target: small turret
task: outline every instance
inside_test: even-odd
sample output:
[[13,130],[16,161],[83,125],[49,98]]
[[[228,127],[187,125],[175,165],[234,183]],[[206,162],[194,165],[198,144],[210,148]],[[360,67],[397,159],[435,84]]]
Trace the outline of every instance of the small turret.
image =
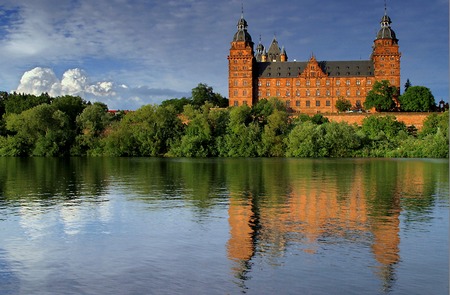
[[283,46],[281,51],[280,60],[282,62],[286,62],[288,59],[284,46]]

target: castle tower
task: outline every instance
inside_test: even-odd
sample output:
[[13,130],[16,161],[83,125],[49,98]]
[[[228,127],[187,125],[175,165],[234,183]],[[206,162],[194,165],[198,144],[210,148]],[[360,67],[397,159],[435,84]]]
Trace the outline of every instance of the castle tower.
[[248,25],[242,13],[237,25],[237,31],[233,38],[228,58],[229,68],[229,105],[234,106],[245,105],[252,106],[255,101],[255,97],[253,83],[253,68],[255,61],[252,38],[251,37],[247,30]]
[[385,9],[385,13],[380,22],[381,28],[378,32],[373,45],[373,50],[371,58],[374,64],[374,74],[377,81],[385,80],[389,81],[390,85],[397,87],[399,96],[400,86],[400,60],[401,54],[399,50],[398,40],[395,33],[391,28],[391,19],[387,14]]

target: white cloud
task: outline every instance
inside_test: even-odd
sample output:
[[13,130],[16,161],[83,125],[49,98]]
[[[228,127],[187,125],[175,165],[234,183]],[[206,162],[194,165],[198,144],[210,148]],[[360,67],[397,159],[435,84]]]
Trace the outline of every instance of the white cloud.
[[37,67],[33,69],[24,73],[21,79],[16,91],[20,93],[26,93],[30,94],[39,95],[46,92],[52,95],[59,95],[61,87],[61,84],[55,74],[51,69],[47,68]]
[[99,101],[106,103],[110,109],[136,109],[145,104],[158,104],[163,100],[185,96],[189,96],[189,93],[169,89],[159,88],[150,88],[146,86],[132,87],[126,85],[122,83],[116,83],[109,81],[91,82],[88,74],[83,70],[78,68],[66,70],[63,74],[60,81],[51,68],[37,67],[24,73],[17,88],[16,92],[38,95],[46,93],[53,97],[68,95],[79,96],[92,102]]
[[56,76],[53,70],[49,68],[37,67],[24,73],[17,88],[16,92],[23,93],[27,93],[37,95],[47,92],[51,96],[71,95],[86,96],[93,95],[94,97],[111,96],[115,96],[114,87],[114,83],[110,81],[97,82],[93,84],[90,83],[87,73],[85,71],[78,68],[68,70],[64,72],[61,82]]

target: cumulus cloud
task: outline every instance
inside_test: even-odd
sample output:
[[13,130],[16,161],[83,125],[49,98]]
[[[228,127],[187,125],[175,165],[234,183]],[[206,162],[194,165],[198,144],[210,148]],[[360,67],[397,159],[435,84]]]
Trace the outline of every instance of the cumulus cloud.
[[16,91],[20,93],[27,93],[32,94],[39,95],[46,92],[52,95],[59,95],[61,87],[61,84],[55,74],[51,69],[47,68],[37,67],[33,69],[24,73],[21,79]]
[[16,92],[38,95],[46,93],[53,97],[68,95],[74,95],[93,102],[98,101],[106,103],[110,109],[136,109],[145,104],[157,104],[164,100],[178,97],[186,97],[191,94],[170,89],[158,88],[152,88],[145,86],[131,87],[123,83],[115,83],[112,81],[104,81],[92,82],[87,72],[78,68],[70,69],[64,72],[60,81],[51,68],[37,67],[24,73],[17,88]]
[[105,96],[115,96],[114,83],[110,81],[106,81],[91,83],[86,72],[83,70],[77,68],[67,70],[63,75],[61,81],[57,78],[53,70],[49,68],[37,67],[24,73],[17,88],[16,92],[23,93],[27,93],[37,95],[47,92],[51,96],[71,95],[100,97]]

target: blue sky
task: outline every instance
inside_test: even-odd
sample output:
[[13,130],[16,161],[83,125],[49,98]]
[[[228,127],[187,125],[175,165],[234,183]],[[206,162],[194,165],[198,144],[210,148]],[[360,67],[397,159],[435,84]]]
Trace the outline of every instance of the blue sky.
[[[211,0],[169,0],[163,1],[125,0],[1,0],[0,5],[0,90],[38,93],[45,90],[55,96],[64,94],[79,95],[88,100],[105,102],[112,109],[136,109],[143,105],[159,103],[166,99],[191,95],[189,91],[200,83],[206,83],[219,93],[227,97],[227,55],[241,12],[242,0],[215,1]],[[312,53],[319,60],[350,60],[369,59],[374,38],[380,27],[380,20],[384,13],[384,1],[330,0],[279,1],[259,0],[245,0],[244,5],[244,16],[248,23],[248,31],[257,45],[261,36],[262,43],[267,47],[275,35],[280,45],[285,47],[290,60],[307,61]],[[449,5],[447,0],[430,0],[388,1],[386,10],[392,21],[392,28],[396,32],[402,54],[401,63],[402,86],[409,77],[412,84],[429,87],[437,100],[449,100]]]

